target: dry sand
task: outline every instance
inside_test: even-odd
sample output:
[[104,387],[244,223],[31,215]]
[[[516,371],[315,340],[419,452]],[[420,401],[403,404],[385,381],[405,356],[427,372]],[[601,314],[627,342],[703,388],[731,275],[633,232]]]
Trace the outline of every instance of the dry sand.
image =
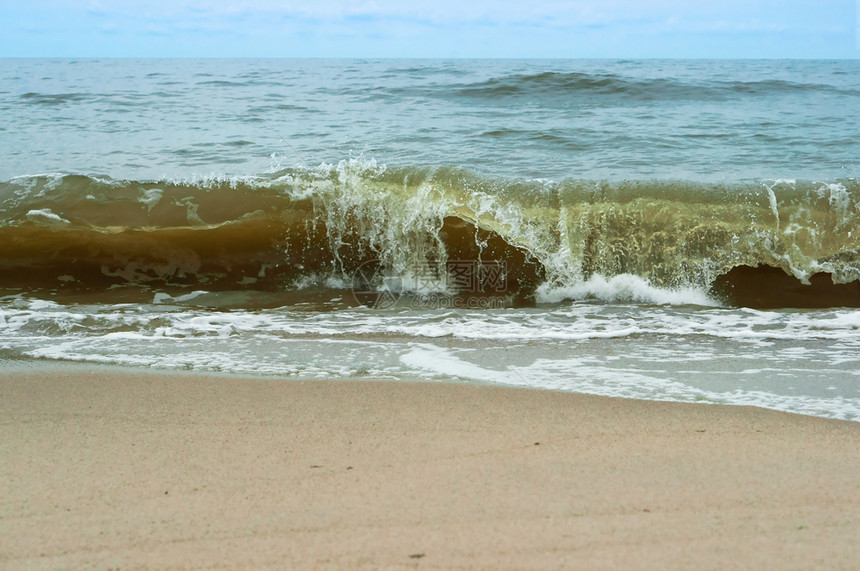
[[95,367],[62,367],[0,374],[0,569],[101,568],[519,568],[860,569],[860,423],[832,421],[757,409],[645,402],[538,391],[455,384],[411,384],[376,382],[306,382],[142,373]]

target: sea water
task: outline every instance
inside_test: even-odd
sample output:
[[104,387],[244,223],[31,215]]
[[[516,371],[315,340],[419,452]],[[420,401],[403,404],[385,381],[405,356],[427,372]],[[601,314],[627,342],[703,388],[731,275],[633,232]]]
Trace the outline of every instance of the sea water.
[[860,181],[860,61],[509,60],[76,60],[0,59],[0,363],[44,359],[293,378],[372,378],[490,383],[649,399],[752,405],[860,421]]

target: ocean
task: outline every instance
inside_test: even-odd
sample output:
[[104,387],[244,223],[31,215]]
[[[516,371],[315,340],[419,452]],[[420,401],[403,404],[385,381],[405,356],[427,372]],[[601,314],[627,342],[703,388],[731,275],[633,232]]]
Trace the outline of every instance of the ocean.
[[291,379],[333,378],[488,383],[634,398],[762,407],[860,422],[860,61],[696,60],[439,60],[3,59],[0,70],[0,368],[38,361],[68,361]]

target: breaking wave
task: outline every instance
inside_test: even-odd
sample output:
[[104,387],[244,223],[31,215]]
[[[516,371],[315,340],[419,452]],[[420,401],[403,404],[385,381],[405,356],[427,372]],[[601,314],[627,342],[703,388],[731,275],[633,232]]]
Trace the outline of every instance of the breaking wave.
[[860,183],[852,179],[825,182],[777,180],[722,185],[668,180],[601,181],[570,179],[559,181],[493,179],[456,167],[386,167],[364,159],[307,169],[290,169],[254,177],[148,181],[116,180],[106,177],[60,174],[20,177],[0,184],[0,287],[68,291],[103,291],[126,288],[226,291],[313,291],[350,288],[358,269],[370,263],[403,277],[399,286],[407,290],[417,269],[432,268],[437,278],[450,271],[450,261],[469,260],[502,264],[506,288],[493,292],[515,304],[587,299],[662,304],[734,303],[757,306],[797,306],[860,305],[860,201]]

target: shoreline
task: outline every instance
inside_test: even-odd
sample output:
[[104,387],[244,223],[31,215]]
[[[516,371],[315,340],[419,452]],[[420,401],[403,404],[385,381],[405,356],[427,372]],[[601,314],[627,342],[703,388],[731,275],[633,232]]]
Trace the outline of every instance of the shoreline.
[[307,381],[210,375],[180,371],[149,372],[103,365],[40,363],[34,366],[6,367],[0,373],[1,483],[0,566],[17,568],[100,567],[314,567],[703,568],[848,568],[860,561],[856,535],[860,529],[859,424],[750,407],[647,401],[475,384],[377,381]]
[[[68,360],[45,358],[16,357],[12,358],[0,358],[0,378],[6,374],[64,373],[75,374],[94,371],[122,376],[149,375],[172,377],[187,377],[293,383],[342,382],[420,385],[464,385],[480,387],[541,392],[551,394],[564,394],[627,401],[739,408],[746,408],[841,422],[860,423],[860,418],[841,418],[835,414],[827,415],[762,405],[754,403],[708,400],[682,400],[651,398],[594,392],[580,392],[568,389],[530,384],[517,384],[483,379],[450,377],[432,378],[416,376],[378,377],[341,375],[337,377],[323,377],[319,378],[269,373],[256,373],[228,371],[212,371],[152,366],[94,362],[82,360]],[[521,380],[525,379],[521,376],[517,376]]]

